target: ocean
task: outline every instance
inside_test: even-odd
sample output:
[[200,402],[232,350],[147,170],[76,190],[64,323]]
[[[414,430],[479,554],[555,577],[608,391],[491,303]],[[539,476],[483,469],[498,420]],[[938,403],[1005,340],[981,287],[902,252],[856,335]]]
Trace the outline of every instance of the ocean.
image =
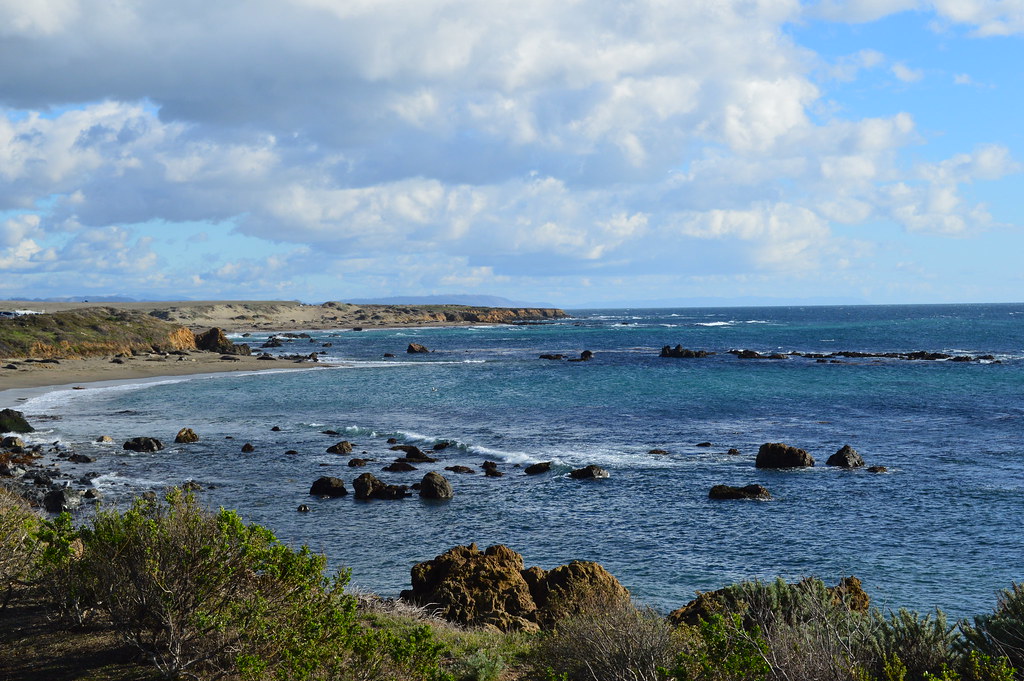
[[[237,509],[246,520],[267,525],[286,541],[327,553],[333,566],[351,568],[354,586],[390,597],[409,586],[409,568],[458,544],[506,544],[546,570],[574,559],[599,561],[640,601],[665,612],[689,602],[696,593],[746,579],[818,577],[831,584],[847,574],[859,576],[875,605],[968,616],[992,610],[997,591],[1024,577],[1024,304],[583,310],[564,320],[536,325],[309,332],[310,338],[290,339],[273,353],[316,353],[336,366],[279,365],[303,370],[179,379],[45,394],[19,406],[41,428],[36,441],[57,442],[98,458],[94,464],[62,464],[77,477],[91,470],[108,506],[141,492],[195,479],[206,504]],[[451,501],[316,499],[307,492],[320,475],[340,476],[347,484],[364,471],[391,483],[412,484],[431,469],[444,473],[456,490]],[[760,444],[777,441],[805,449],[818,461],[814,468],[784,471],[758,470],[753,463]],[[454,443],[414,473],[385,473],[380,469],[402,453],[389,450],[388,438],[426,450],[442,440]],[[795,356],[787,353],[907,353],[920,350],[991,358],[968,361]],[[707,496],[713,484],[753,484],[770,489],[771,501],[712,501]],[[885,474],[825,467],[825,459],[847,443]],[[168,447],[152,454],[124,452],[119,443],[134,436],[157,436]],[[354,443],[354,456],[375,459],[364,468],[349,468],[347,456],[325,453],[339,439]],[[608,480],[570,480],[567,472],[590,463],[608,469]],[[715,352],[704,358],[659,358],[663,345]],[[181,427],[194,428],[202,441],[189,445],[172,444]],[[577,357],[586,349],[595,354],[588,362],[538,359],[545,352]],[[728,350],[786,354],[785,359],[742,359]],[[551,473],[524,476],[525,464],[552,460]],[[504,477],[483,477],[480,463],[495,460]],[[476,475],[448,473],[444,466],[472,466]],[[410,342],[433,350],[420,356],[404,352]],[[93,443],[100,434],[114,437],[113,446]],[[257,347],[268,338],[258,334],[243,340]]]

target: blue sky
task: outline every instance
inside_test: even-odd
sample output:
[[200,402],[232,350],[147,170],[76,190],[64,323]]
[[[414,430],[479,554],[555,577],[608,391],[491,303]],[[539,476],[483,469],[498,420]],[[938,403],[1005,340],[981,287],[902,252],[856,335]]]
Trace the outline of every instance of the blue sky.
[[872,303],[1024,301],[1024,164],[1024,0],[695,0],[684,2],[397,0],[244,0],[111,3],[100,0],[0,0],[0,279],[0,298],[122,294],[137,298],[342,300],[380,296],[479,293],[572,306],[700,299]]

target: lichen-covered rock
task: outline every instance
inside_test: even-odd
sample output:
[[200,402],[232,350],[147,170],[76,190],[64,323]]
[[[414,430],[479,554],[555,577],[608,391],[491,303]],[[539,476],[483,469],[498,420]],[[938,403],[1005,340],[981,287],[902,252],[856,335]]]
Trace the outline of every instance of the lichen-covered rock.
[[22,412],[6,408],[0,411],[0,433],[12,432],[15,433],[27,433],[34,432],[34,429],[25,419]]
[[199,441],[199,437],[192,428],[183,428],[176,434],[175,443],[194,443]]
[[810,467],[814,466],[815,462],[812,456],[804,450],[781,443],[764,443],[759,449],[755,464],[757,468],[789,468]]
[[827,460],[826,465],[840,467],[849,469],[862,467],[866,464],[859,453],[849,445],[845,445],[840,449]]
[[596,562],[577,560],[545,572],[533,567],[531,590],[538,612],[539,622],[543,629],[553,625],[558,618],[578,614],[592,603],[629,602],[630,595],[617,579]]
[[423,478],[420,484],[419,494],[421,498],[432,499],[450,499],[455,495],[452,486],[449,481],[440,474],[436,472],[429,472]]

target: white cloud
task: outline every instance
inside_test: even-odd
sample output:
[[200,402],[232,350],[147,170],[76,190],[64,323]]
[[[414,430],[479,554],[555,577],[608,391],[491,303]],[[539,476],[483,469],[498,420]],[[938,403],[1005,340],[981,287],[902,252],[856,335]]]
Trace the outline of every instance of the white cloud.
[[891,71],[896,78],[902,82],[906,83],[919,82],[924,76],[923,70],[910,68],[905,64],[901,62],[892,64]]

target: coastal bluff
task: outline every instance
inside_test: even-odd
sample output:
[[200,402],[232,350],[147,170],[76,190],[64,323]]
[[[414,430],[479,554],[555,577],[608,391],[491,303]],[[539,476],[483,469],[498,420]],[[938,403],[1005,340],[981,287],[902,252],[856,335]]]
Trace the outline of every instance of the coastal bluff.
[[[138,312],[168,323],[186,327],[195,332],[217,327],[229,333],[387,327],[483,324],[506,324],[538,322],[569,317],[563,310],[555,308],[514,308],[455,305],[362,305],[333,301],[320,304],[307,304],[295,301],[163,301],[155,302],[101,303],[102,308],[126,312]],[[98,307],[97,303],[59,303],[24,301],[7,301],[9,306],[47,313],[81,310]]]

